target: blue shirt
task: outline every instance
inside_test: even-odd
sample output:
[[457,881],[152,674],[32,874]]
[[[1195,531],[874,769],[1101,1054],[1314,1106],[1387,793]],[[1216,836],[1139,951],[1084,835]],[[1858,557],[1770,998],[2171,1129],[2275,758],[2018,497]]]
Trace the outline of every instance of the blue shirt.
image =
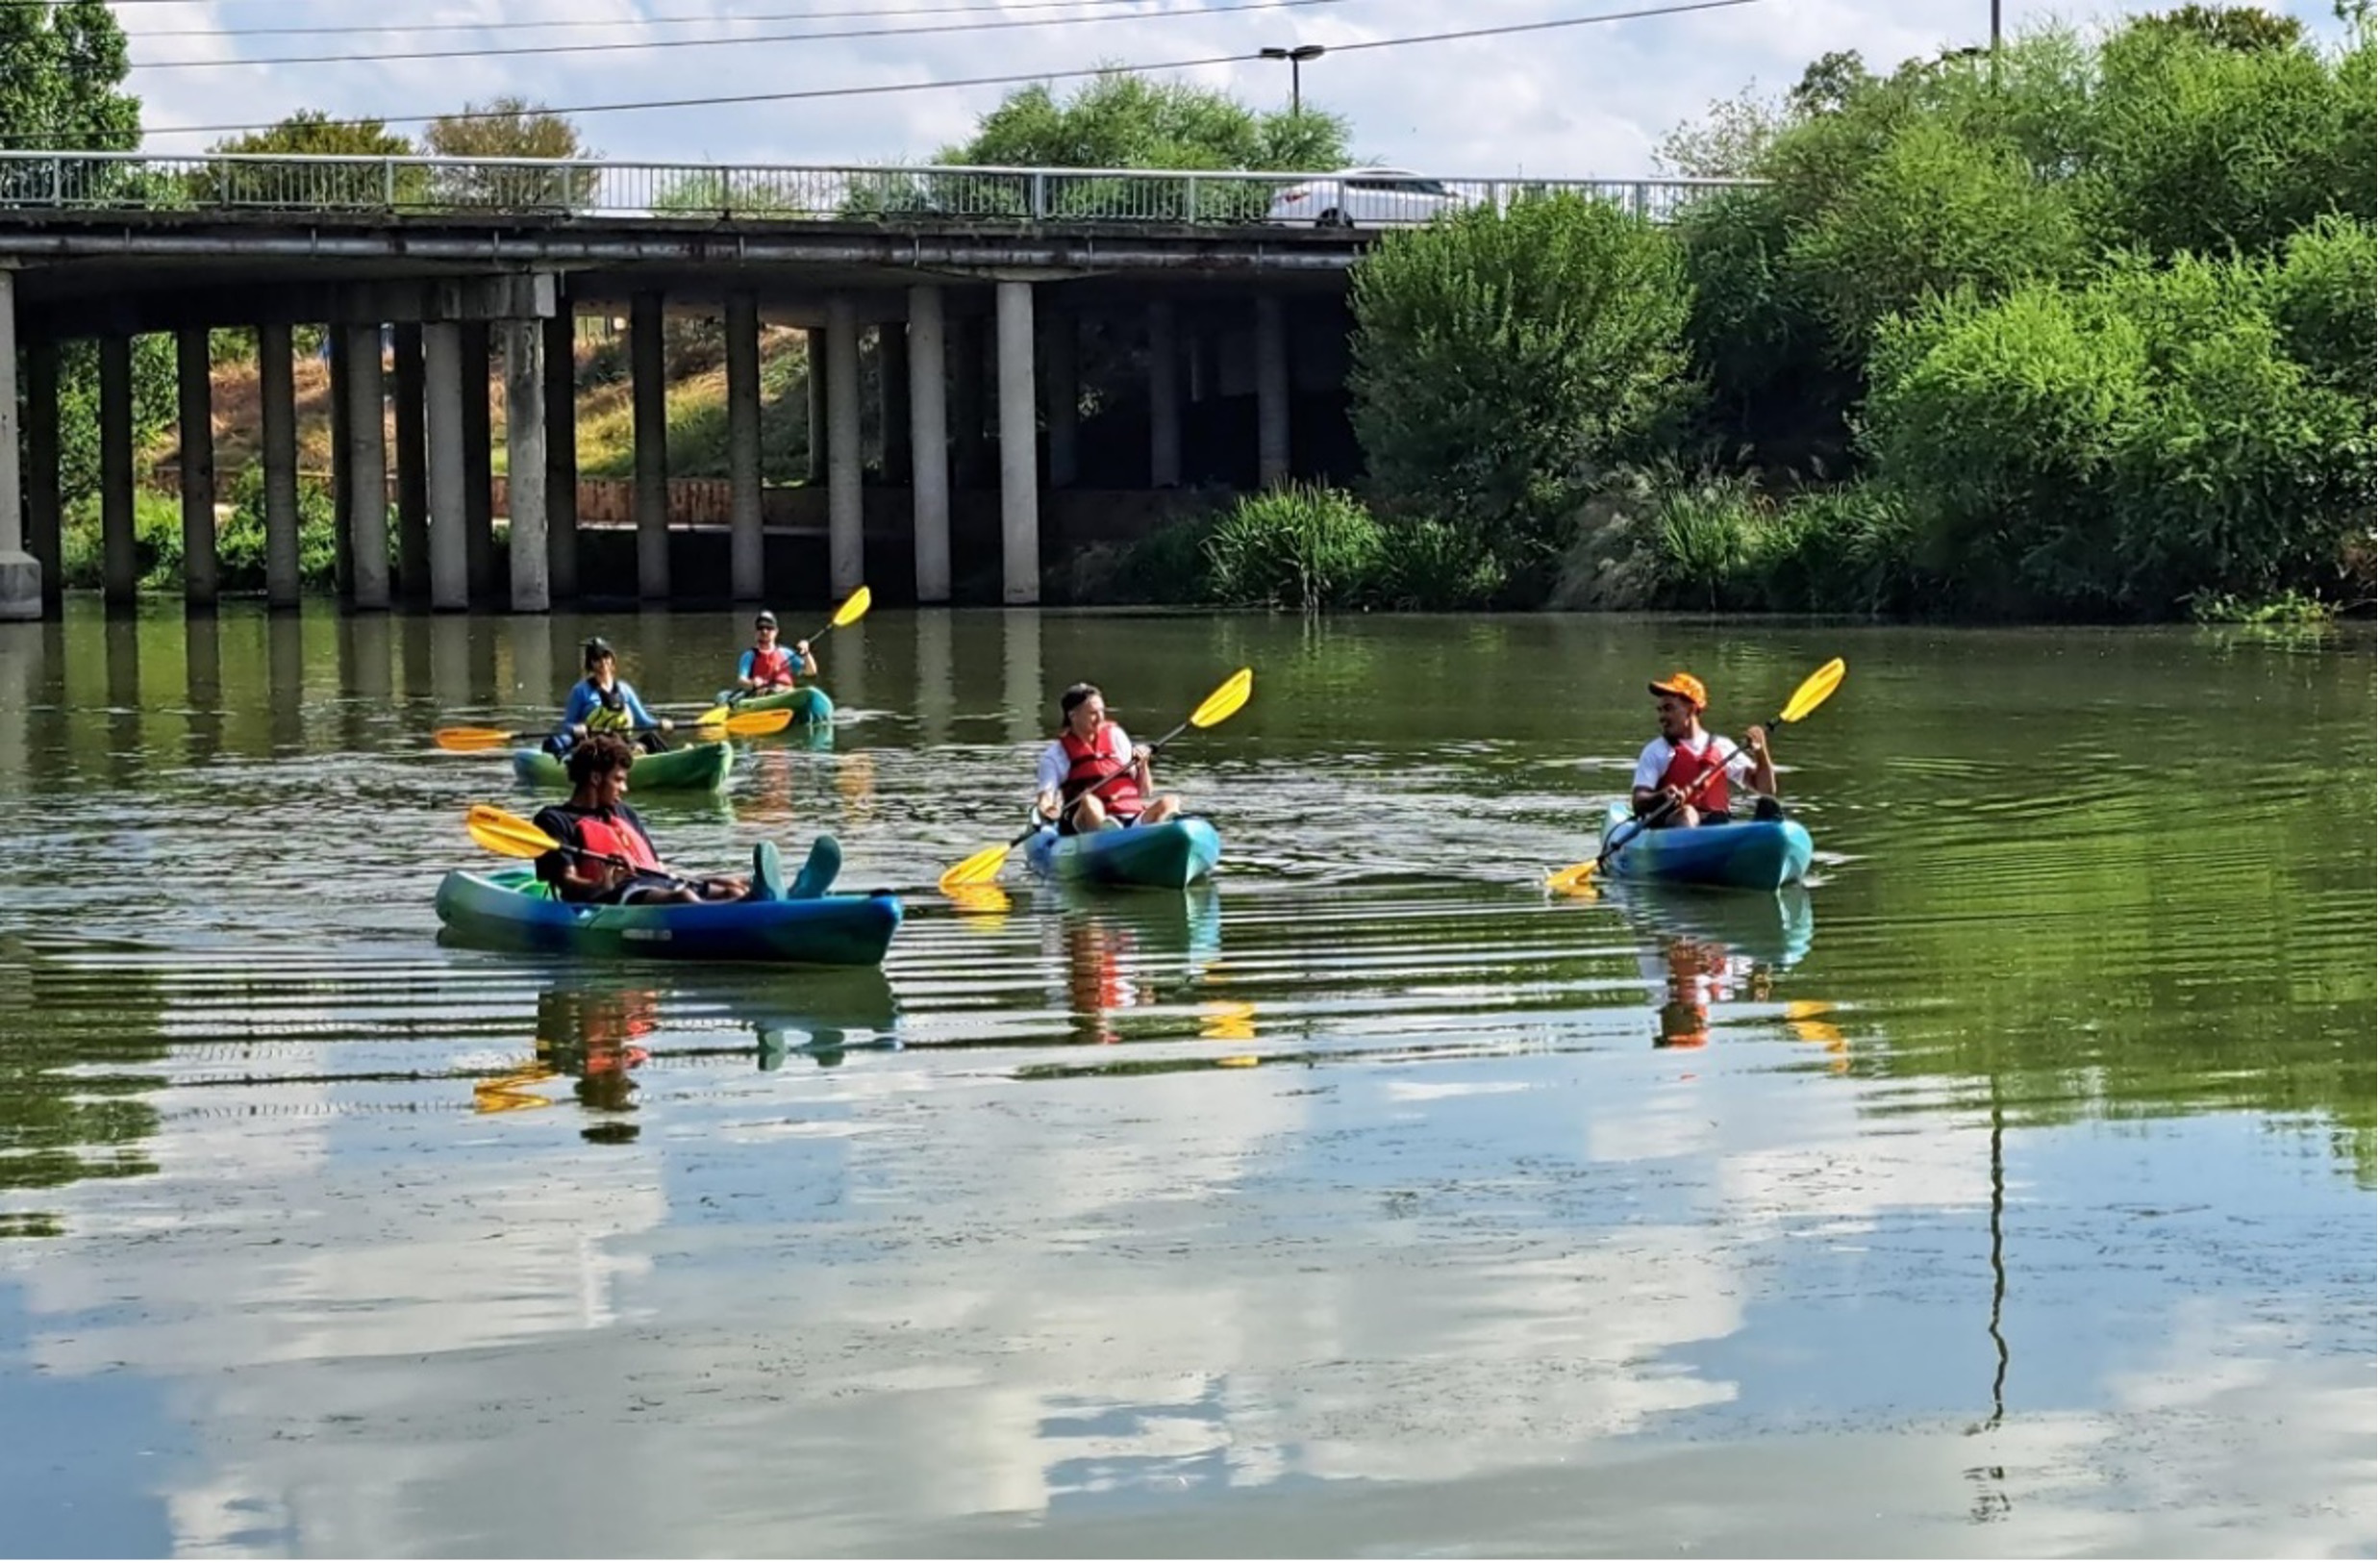
[[[584,723],[603,703],[603,696],[591,680],[582,679],[572,689],[566,700],[557,736],[564,736],[571,726]],[[613,688],[633,726],[639,728],[656,728],[660,723],[642,704],[633,686],[623,679],[615,679]]]

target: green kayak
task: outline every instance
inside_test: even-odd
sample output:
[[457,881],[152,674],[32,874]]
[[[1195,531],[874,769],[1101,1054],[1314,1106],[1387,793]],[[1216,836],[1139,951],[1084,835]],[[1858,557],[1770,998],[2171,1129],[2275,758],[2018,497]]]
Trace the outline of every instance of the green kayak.
[[[717,792],[724,789],[733,765],[734,745],[719,740],[654,753],[639,753],[631,769],[630,781],[633,789]],[[564,762],[543,748],[526,748],[514,751],[514,768],[518,780],[535,786],[568,787],[568,779]]]
[[791,709],[795,724],[818,724],[832,721],[834,703],[820,687],[811,685],[731,699],[736,691],[721,691],[716,697],[718,703],[729,705],[733,712],[764,712],[782,709]]

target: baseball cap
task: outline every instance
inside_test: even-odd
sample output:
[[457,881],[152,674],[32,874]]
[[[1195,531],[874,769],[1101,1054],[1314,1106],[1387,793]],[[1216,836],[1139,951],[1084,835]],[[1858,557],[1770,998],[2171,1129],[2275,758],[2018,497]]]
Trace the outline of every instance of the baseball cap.
[[1673,694],[1686,699],[1698,711],[1708,706],[1707,690],[1701,681],[1688,671],[1680,670],[1671,674],[1667,679],[1653,682],[1648,686],[1651,692],[1660,694]]

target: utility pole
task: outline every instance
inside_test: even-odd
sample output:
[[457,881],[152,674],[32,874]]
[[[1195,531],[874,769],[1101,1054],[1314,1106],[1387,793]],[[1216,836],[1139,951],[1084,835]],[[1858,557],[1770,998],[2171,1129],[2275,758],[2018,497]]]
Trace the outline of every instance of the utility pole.
[[[1322,56],[1327,50],[1323,45],[1298,45],[1290,48],[1265,47],[1260,50],[1260,58],[1286,61],[1290,64],[1292,79],[1292,116],[1302,116],[1302,96],[1300,79],[1300,68],[1304,63]],[[1995,18],[1998,0],[1994,0]]]

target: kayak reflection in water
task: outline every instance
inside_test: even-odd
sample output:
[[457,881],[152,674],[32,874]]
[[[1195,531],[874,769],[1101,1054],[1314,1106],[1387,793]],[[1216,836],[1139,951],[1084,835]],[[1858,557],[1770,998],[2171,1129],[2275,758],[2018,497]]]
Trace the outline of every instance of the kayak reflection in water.
[[578,744],[564,763],[574,790],[567,801],[539,810],[533,824],[570,850],[554,850],[536,859],[537,875],[567,902],[612,904],[683,903],[780,898],[773,843],[756,846],[754,881],[724,877],[689,881],[669,876],[639,816],[624,802],[634,755],[623,741],[610,734],[595,734]]
[[1637,817],[1649,828],[1728,823],[1731,819],[1730,782],[1746,786],[1758,795],[1753,818],[1769,820],[1783,817],[1766,729],[1758,723],[1747,729],[1742,746],[1705,732],[1699,718],[1708,705],[1708,691],[1696,676],[1682,670],[1650,685],[1661,733],[1641,751],[1633,779],[1632,801]]
[[1057,736],[1042,752],[1038,763],[1036,811],[1044,819],[1057,819],[1062,836],[1139,823],[1157,824],[1176,816],[1181,804],[1176,794],[1155,794],[1151,774],[1149,746],[1133,744],[1120,725],[1108,719],[1103,694],[1095,685],[1078,682],[1061,696],[1062,726]]
[[1764,1000],[1770,995],[1771,969],[1716,942],[1676,936],[1663,951],[1644,953],[1644,973],[1662,996],[1654,1046],[1694,1048],[1708,1046],[1711,1004],[1740,999]]

